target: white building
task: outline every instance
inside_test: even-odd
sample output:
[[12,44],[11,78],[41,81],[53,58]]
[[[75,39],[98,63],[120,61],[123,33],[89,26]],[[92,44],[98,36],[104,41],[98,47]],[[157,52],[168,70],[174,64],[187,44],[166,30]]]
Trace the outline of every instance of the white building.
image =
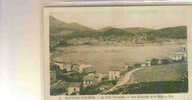
[[86,79],[84,80],[83,81],[83,86],[84,88],[90,86],[94,86],[95,84],[95,80],[91,79]]
[[97,77],[98,77],[98,81],[102,81],[102,79],[107,78],[107,74],[103,73],[96,73]]
[[170,60],[171,59],[174,61],[180,61],[187,57],[187,56],[186,52],[176,52],[175,54],[170,56]]
[[123,66],[123,70],[126,70],[128,67],[133,66],[135,65],[133,64],[127,64]]
[[120,77],[120,71],[109,71],[109,80],[118,80]]
[[85,87],[92,86],[96,84],[96,79],[97,81],[96,76],[94,73],[92,73],[88,74],[88,75],[84,77],[83,82],[83,87]]
[[68,91],[68,95],[79,95],[80,93],[80,85],[82,85],[78,82],[72,82],[69,84]]
[[92,73],[88,74],[88,75],[84,77],[83,82],[83,87],[93,86],[100,82],[101,80],[99,75],[95,73]]
[[64,69],[64,64],[61,62],[55,62],[54,64],[57,66],[62,70]]
[[85,72],[92,72],[93,71],[93,67],[91,65],[81,64],[79,67],[79,71],[80,73]]
[[141,66],[144,67],[146,66],[146,63],[142,63]]
[[69,64],[61,62],[55,62],[55,65],[60,66],[58,67],[62,70],[71,71],[72,69],[72,64]]
[[187,50],[186,45],[183,45],[183,47],[177,50],[175,54],[171,55],[170,58],[171,59],[174,61],[179,61],[187,59]]
[[142,67],[149,66],[151,66],[151,62],[152,61],[148,60],[146,62],[141,64]]
[[151,66],[151,61],[149,60],[146,61],[146,66]]
[[109,71],[109,80],[118,80],[120,77],[120,69],[116,67],[113,67],[115,68],[111,68],[113,69]]
[[72,70],[75,71],[79,72],[79,66],[81,65],[77,64],[73,64],[72,66]]
[[158,64],[162,64],[162,59],[158,59]]

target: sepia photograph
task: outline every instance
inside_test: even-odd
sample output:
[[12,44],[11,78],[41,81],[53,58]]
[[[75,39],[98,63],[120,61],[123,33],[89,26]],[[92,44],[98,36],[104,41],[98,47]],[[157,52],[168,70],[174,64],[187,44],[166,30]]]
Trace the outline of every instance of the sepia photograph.
[[50,96],[84,95],[108,95],[147,94],[188,93],[188,79],[187,30],[188,29],[185,13],[185,7],[169,6],[136,6],[128,7],[122,6],[124,7],[67,7],[49,8],[50,10],[46,16],[48,20],[46,30],[48,31],[49,51],[49,63],[47,67],[48,72],[49,87],[48,87]]

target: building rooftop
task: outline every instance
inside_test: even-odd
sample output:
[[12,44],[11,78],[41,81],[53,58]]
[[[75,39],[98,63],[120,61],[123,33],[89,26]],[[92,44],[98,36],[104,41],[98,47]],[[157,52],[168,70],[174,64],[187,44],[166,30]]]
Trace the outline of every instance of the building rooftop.
[[97,78],[97,74],[93,73],[91,73],[89,74],[82,79],[84,80],[95,80]]

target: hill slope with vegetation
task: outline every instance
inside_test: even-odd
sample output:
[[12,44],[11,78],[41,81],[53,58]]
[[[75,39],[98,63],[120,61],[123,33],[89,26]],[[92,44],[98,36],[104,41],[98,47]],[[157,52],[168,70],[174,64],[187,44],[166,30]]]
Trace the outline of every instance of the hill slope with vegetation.
[[109,94],[120,94],[118,93],[125,94],[133,94],[152,93],[180,93],[187,92],[188,90],[188,83],[187,72],[188,74],[187,68],[187,64],[182,62],[179,62],[179,63],[163,65],[158,65],[144,68],[143,70],[140,70],[136,72],[131,75],[131,79],[127,84],[117,87],[119,88],[115,90],[108,93]]
[[95,30],[77,23],[66,23],[51,16],[50,19],[50,45],[52,49],[59,46],[79,45],[84,45],[82,44],[91,45],[95,45],[99,43],[111,44],[118,43],[122,44],[123,43],[133,44],[149,42],[154,43],[166,41],[170,41],[178,39],[186,39],[187,35],[186,28],[186,26],[182,26],[170,27],[160,29],[156,29],[138,28],[140,27],[132,28],[123,28],[107,27],[99,30]]

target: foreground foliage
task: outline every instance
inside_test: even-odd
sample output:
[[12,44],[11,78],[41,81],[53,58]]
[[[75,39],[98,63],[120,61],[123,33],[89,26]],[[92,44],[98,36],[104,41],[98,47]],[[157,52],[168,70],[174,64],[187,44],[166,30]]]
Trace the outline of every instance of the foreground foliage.
[[139,94],[154,93],[178,93],[187,92],[188,90],[188,80],[186,79],[187,80],[179,81],[165,81],[159,82],[161,81],[157,82],[144,82],[135,84],[127,85],[120,87],[116,90],[109,93],[107,94]]

